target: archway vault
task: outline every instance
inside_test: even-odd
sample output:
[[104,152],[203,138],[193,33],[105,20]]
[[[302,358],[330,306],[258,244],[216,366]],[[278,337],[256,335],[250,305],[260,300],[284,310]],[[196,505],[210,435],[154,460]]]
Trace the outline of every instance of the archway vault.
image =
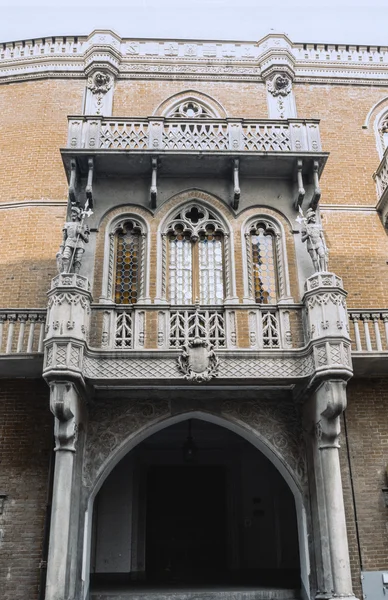
[[260,451],[277,469],[288,485],[294,497],[297,516],[302,588],[302,596],[307,597],[310,571],[306,511],[306,472],[303,446],[298,416],[293,405],[289,403],[263,403],[259,401],[225,401],[218,413],[202,410],[189,410],[175,414],[171,414],[169,401],[161,401],[152,404],[149,400],[137,400],[130,402],[124,402],[122,406],[112,406],[110,410],[106,406],[100,412],[99,417],[89,423],[84,462],[83,482],[85,489],[86,506],[84,539],[83,576],[85,595],[88,589],[93,506],[94,500],[103,483],[114,468],[126,454],[147,438],[167,427],[189,419],[198,419],[226,428],[245,439]]

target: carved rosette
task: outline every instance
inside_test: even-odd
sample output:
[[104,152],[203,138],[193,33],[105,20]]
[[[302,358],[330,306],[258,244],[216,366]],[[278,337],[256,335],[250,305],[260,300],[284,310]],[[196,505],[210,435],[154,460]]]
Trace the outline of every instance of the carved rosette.
[[292,87],[292,81],[286,73],[282,72],[274,75],[271,79],[267,81],[267,88],[270,93],[275,97],[280,96],[286,96],[291,93]]
[[219,360],[215,353],[212,345],[204,339],[196,337],[185,346],[182,347],[181,355],[177,359],[179,370],[187,380],[199,382],[207,381],[218,376]]
[[86,107],[86,114],[104,115],[106,116],[111,113],[112,97],[113,86],[114,80],[112,74],[106,71],[100,70],[95,70],[88,78],[86,88],[87,88]]

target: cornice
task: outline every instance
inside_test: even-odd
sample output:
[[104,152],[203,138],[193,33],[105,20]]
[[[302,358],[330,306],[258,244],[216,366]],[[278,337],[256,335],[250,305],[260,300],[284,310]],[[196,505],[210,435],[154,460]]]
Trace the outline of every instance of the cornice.
[[121,38],[115,32],[96,30],[88,36],[74,37],[60,37],[4,43],[0,49],[0,81],[5,83],[44,78],[85,78],[94,69],[104,64],[120,79],[155,78],[231,80],[248,80],[262,82],[275,70],[293,70],[295,83],[337,83],[355,85],[388,85],[388,47],[354,46],[292,43],[286,35],[273,33],[269,34],[257,42],[154,39],[135,39]]

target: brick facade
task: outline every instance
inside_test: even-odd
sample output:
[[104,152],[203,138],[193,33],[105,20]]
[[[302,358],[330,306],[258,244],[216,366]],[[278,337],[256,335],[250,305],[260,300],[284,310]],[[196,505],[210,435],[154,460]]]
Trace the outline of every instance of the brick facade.
[[[68,115],[82,115],[86,76],[82,73],[68,78],[52,77],[0,85],[0,134],[4,168],[0,176],[0,277],[3,283],[0,292],[0,308],[45,308],[50,281],[56,274],[56,254],[62,239],[62,229],[66,213],[68,186],[59,150],[66,146]],[[348,294],[348,307],[386,310],[388,306],[388,237],[376,209],[376,190],[372,176],[380,161],[372,122],[378,111],[388,107],[386,80],[383,84],[323,82],[317,83],[296,81],[293,87],[298,117],[305,119],[318,118],[323,151],[331,153],[320,180],[322,221],[329,250],[330,270],[342,278]],[[5,590],[4,600],[38,599],[39,565],[42,558],[48,484],[49,461],[52,448],[53,420],[49,408],[49,389],[42,380],[0,379],[0,490],[6,494],[4,513],[0,517],[0,589]],[[386,484],[386,474],[388,437],[385,423],[388,399],[385,379],[355,379],[348,384],[348,403],[342,435],[341,462],[354,593],[361,597],[360,570],[382,570],[388,567],[387,518],[381,490]],[[166,75],[159,79],[119,78],[115,84],[112,117],[151,117],[162,103],[183,91],[205,94],[222,106],[229,119],[268,119],[267,95],[265,81],[176,80]],[[174,183],[180,190],[169,197],[162,184],[156,212],[138,203],[131,179],[126,179],[128,201],[116,203],[101,192],[108,183],[104,181],[98,191],[90,245],[95,247],[95,254],[88,257],[94,302],[98,302],[102,291],[107,227],[113,218],[129,213],[141,216],[148,224],[150,302],[155,302],[160,258],[157,254],[158,227],[170,210],[193,197],[192,185]],[[229,223],[234,239],[234,262],[237,300],[241,305],[244,297],[242,224],[257,213],[277,218],[284,230],[291,294],[295,303],[302,302],[303,288],[299,279],[295,241],[300,235],[300,227],[282,212],[280,192],[277,200],[263,196],[246,203],[243,194],[237,214],[230,207],[230,199],[208,191],[206,177],[195,191],[195,198],[208,203]],[[158,311],[151,308],[146,315],[144,349],[158,349]],[[250,349],[248,314],[236,305],[237,348]],[[293,315],[291,326],[295,349],[304,345],[302,321]],[[90,339],[93,347],[99,345],[102,312],[93,317]],[[379,108],[373,110],[368,128],[363,127],[369,111],[380,101]]]

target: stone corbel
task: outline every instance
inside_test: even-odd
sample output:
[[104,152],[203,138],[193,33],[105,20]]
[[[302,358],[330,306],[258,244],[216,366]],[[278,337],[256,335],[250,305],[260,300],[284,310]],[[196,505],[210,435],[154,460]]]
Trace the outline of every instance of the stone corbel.
[[78,425],[76,421],[78,397],[77,391],[74,385],[69,382],[52,382],[50,385],[50,407],[51,411],[55,417],[55,424],[54,431],[56,447],[55,445],[55,451],[65,451],[76,452],[76,447],[77,433]]
[[72,203],[76,204],[77,202],[77,192],[76,194],[77,178],[78,175],[76,159],[72,158],[70,162],[70,177],[68,191],[68,198],[70,203]]
[[317,392],[317,408],[318,416],[317,426],[319,441],[319,448],[335,447],[339,447],[339,437],[341,429],[339,418],[346,408],[346,382],[342,380],[330,380],[323,383]]
[[314,210],[315,210],[318,204],[321,197],[321,190],[319,184],[319,165],[318,161],[315,160],[313,163],[313,181],[314,189],[312,198],[310,203],[310,207]]
[[234,159],[233,175],[234,185],[234,196],[233,205],[232,205],[234,210],[238,210],[241,191],[240,189],[239,176],[239,159]]
[[305,190],[303,182],[303,171],[302,173],[303,165],[303,160],[298,158],[297,163],[297,186],[298,188],[297,195],[294,206],[295,206],[296,211],[302,205],[305,195]]
[[89,158],[88,161],[88,171],[87,184],[85,189],[86,197],[89,202],[88,206],[91,208],[93,207],[93,186],[92,188],[93,182],[94,166],[94,162],[93,158]]
[[156,208],[157,200],[157,177],[158,159],[156,158],[152,158],[151,162],[151,166],[152,170],[151,177],[150,196],[151,208],[154,209]]

